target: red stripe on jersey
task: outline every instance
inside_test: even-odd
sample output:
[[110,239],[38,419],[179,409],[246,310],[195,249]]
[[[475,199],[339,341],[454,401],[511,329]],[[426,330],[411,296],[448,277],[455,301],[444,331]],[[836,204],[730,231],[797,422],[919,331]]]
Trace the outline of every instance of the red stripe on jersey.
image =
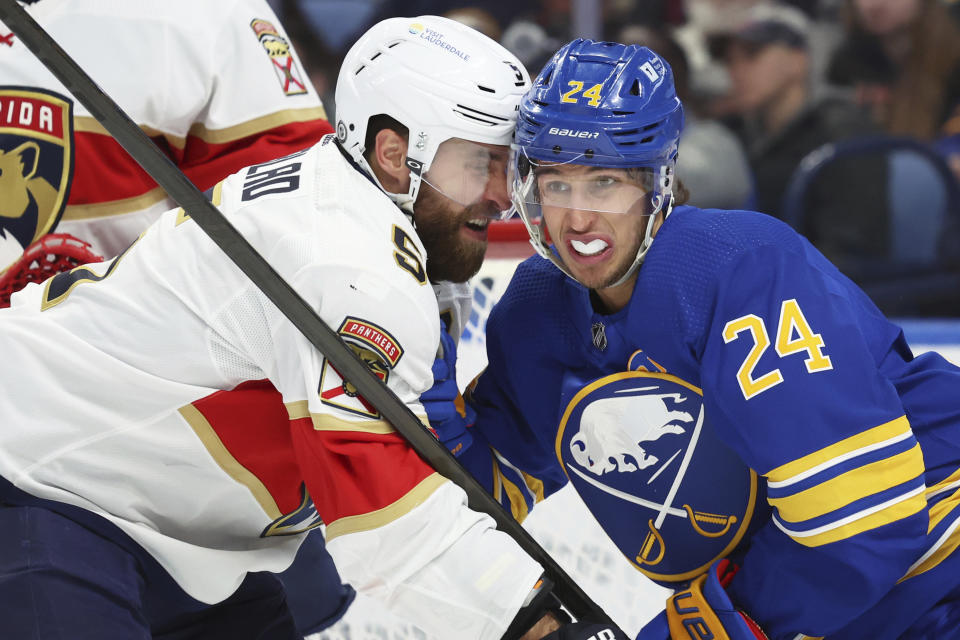
[[293,440],[310,495],[324,522],[331,523],[343,517],[365,514],[384,508],[400,499],[427,477],[434,473],[433,469],[420,458],[399,434],[378,434],[350,431],[328,431],[314,430],[310,417],[293,421]]
[[245,167],[288,155],[313,145],[323,136],[334,131],[327,120],[318,119],[304,122],[296,122],[287,124],[243,138],[220,144],[210,143],[193,136],[188,137],[182,157],[178,163],[186,175],[202,190],[208,189],[227,176]]
[[[181,150],[170,145],[162,135],[151,138],[165,154],[172,159],[195,185],[202,190],[208,189],[227,176],[247,166],[284,156],[312,145],[324,135],[333,131],[327,120],[318,119],[310,121],[291,123],[223,144],[213,144],[196,137],[188,137],[185,148]],[[75,154],[73,179],[68,205],[98,204],[140,196],[157,186],[155,182],[111,136],[95,132],[77,131],[74,142]]]
[[[74,134],[74,162],[72,182],[68,205],[96,204],[139,196],[156,187],[156,183],[150,177],[111,136],[98,133],[79,131]],[[164,139],[153,139],[163,150],[168,145]]]
[[231,391],[220,391],[192,403],[206,419],[231,455],[262,482],[282,513],[289,513],[297,509],[301,502],[300,487],[303,481],[292,446],[289,417],[281,395],[268,380],[244,382]]

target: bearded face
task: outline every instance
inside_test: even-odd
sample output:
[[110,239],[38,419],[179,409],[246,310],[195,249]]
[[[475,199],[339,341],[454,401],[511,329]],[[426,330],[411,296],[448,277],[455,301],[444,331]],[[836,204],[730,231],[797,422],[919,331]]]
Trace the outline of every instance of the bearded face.
[[487,245],[487,226],[491,216],[497,213],[496,206],[488,201],[464,207],[450,200],[428,185],[423,183],[416,202],[414,218],[417,232],[427,252],[426,268],[429,279],[433,282],[445,281],[466,282],[478,272],[483,261]]
[[506,167],[509,151],[506,146],[473,142],[452,138],[440,144],[430,169],[424,176],[414,207],[414,220],[418,234],[427,251],[427,273],[431,281],[464,282],[476,274],[481,266],[487,246],[487,227],[491,219],[499,218],[501,212],[511,207],[507,186]]

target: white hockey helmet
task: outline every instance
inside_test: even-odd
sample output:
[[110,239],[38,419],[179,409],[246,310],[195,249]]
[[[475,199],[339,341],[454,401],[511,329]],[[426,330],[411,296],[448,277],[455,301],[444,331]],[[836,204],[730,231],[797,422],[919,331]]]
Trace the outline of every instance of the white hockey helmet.
[[338,139],[357,164],[372,178],[376,179],[364,155],[368,123],[371,117],[382,114],[392,117],[409,129],[407,160],[411,181],[407,193],[387,193],[401,207],[411,213],[424,175],[428,172],[440,144],[451,138],[498,145],[510,145],[513,136],[520,99],[530,86],[530,78],[522,63],[504,47],[471,28],[452,20],[435,16],[421,16],[414,18],[389,18],[371,27],[349,50],[340,69],[335,96]]

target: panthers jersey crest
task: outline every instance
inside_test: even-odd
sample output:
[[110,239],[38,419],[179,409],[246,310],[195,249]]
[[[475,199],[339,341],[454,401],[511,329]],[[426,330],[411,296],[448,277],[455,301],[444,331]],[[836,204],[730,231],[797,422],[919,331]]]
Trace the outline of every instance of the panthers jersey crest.
[[290,44],[269,21],[254,18],[251,22],[251,27],[270,59],[272,65],[285,95],[289,96],[307,93],[307,89],[301,72],[292,53]]
[[0,272],[15,261],[28,246],[55,227],[66,205],[71,181],[73,158],[73,135],[72,100],[58,94],[38,89],[0,86]]
[[661,583],[677,583],[702,573],[713,561],[733,551],[747,530],[757,498],[757,477],[713,433],[705,419],[701,389],[661,371],[629,371],[609,375],[579,388],[564,412],[556,441],[556,454],[573,486],[621,551],[643,574]]
[[[381,327],[373,323],[359,318],[347,317],[340,326],[338,333],[355,353],[379,379],[386,383],[391,369],[398,363],[403,354],[403,349],[392,335]],[[344,379],[340,373],[329,361],[325,359],[320,384],[320,398],[323,403],[348,412],[372,418],[379,418],[379,413],[376,408],[360,395],[354,384]]]

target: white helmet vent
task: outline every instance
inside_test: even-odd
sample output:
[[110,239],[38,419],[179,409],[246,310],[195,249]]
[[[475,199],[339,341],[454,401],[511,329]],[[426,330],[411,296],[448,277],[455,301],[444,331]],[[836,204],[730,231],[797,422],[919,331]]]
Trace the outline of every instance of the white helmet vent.
[[460,116],[471,120],[472,121],[481,123],[488,126],[495,126],[510,122],[510,119],[483,112],[458,103],[452,111]]

